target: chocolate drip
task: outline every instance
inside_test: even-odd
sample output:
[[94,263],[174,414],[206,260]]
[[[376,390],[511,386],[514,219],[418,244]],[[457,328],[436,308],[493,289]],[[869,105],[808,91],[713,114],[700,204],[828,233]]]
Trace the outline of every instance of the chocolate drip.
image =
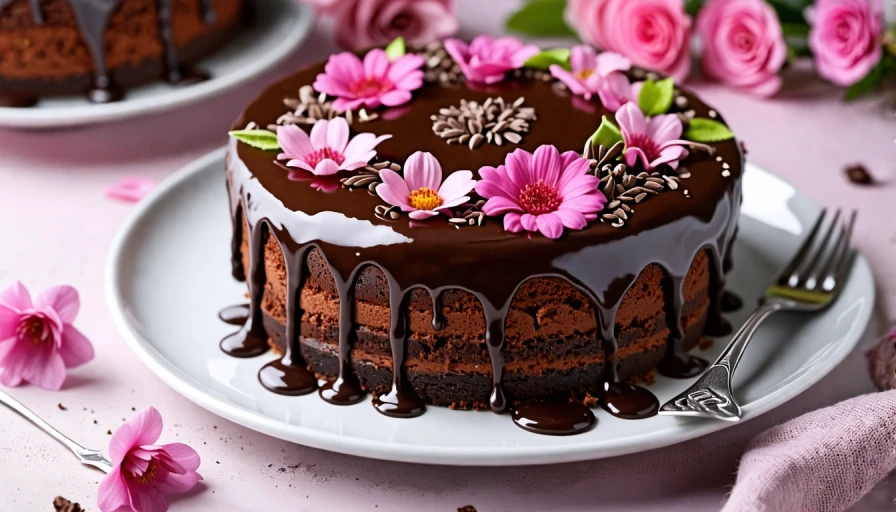
[[15,93],[2,93],[0,96],[0,107],[21,108],[31,107],[37,104],[38,98],[32,95]]
[[[352,336],[354,331],[354,282],[361,267],[357,267],[352,271],[347,280],[342,280],[337,270],[330,264],[330,270],[336,282],[339,298],[339,338],[338,345],[339,371],[336,379],[328,382],[320,388],[319,393],[324,400],[335,405],[351,405],[362,401],[366,394],[362,388],[352,368],[351,355]],[[293,311],[289,310],[287,315],[294,315]],[[296,291],[291,289],[290,293]]]
[[736,294],[730,291],[725,290],[722,295],[720,303],[720,307],[722,312],[733,312],[738,310],[743,307],[743,302],[741,298]]
[[44,23],[44,19],[43,14],[40,7],[40,0],[30,0],[30,4],[31,8],[33,21],[37,25],[41,25]]
[[240,330],[224,338],[220,344],[220,348],[229,355],[241,358],[255,357],[267,352],[269,347],[267,342],[268,336],[263,326],[262,299],[266,277],[264,263],[264,239],[270,224],[265,220],[256,225],[250,234],[250,270],[248,274],[248,284],[250,292],[250,302],[249,315]]
[[665,279],[665,302],[668,306],[666,318],[667,325],[670,331],[666,353],[657,368],[660,374],[673,378],[691,378],[704,371],[708,364],[705,360],[687,353],[683,345],[685,335],[682,325],[682,310],[684,302],[684,277],[672,276]]
[[246,323],[249,316],[250,308],[250,304],[240,304],[227,307],[221,310],[218,314],[220,320],[228,324],[241,326]]
[[[172,25],[172,0],[157,0],[157,13],[160,37],[164,50],[165,80],[174,85],[188,85],[207,80],[210,77],[206,73],[184,67],[179,60]],[[206,2],[200,2],[200,11],[203,11],[203,6]]]
[[403,418],[409,418],[422,415],[426,409],[422,401],[407,382],[403,367],[407,349],[407,294],[394,284],[394,280],[390,279],[390,342],[392,354],[392,387],[388,394],[374,397],[373,404],[377,411],[387,416]]
[[109,19],[118,6],[120,0],[71,0],[71,5],[85,42],[90,52],[94,67],[94,76],[93,83],[87,93],[88,99],[94,103],[105,103],[119,101],[123,96],[123,90],[114,83],[108,71],[106,62],[105,33]]
[[502,386],[504,365],[504,357],[503,353],[506,317],[509,306],[509,299],[501,310],[496,309],[491,303],[484,299],[483,295],[477,294],[485,312],[485,340],[492,365],[492,388],[489,399],[489,404],[492,411],[496,413],[504,413],[508,411],[509,406]]
[[520,403],[512,409],[511,416],[515,424],[525,430],[538,434],[562,436],[580,434],[590,430],[596,425],[597,420],[592,411],[587,407],[578,403],[534,402]]
[[641,387],[622,382],[615,383],[606,381],[600,397],[601,407],[614,416],[625,419],[642,419],[655,416],[659,409],[658,399],[649,391]]
[[207,25],[211,25],[215,23],[217,18],[216,13],[212,4],[212,0],[199,0],[200,15],[203,20]]
[[290,396],[296,396],[308,394],[319,388],[315,374],[308,370],[307,365],[302,359],[299,347],[299,327],[301,320],[301,309],[298,301],[304,280],[304,258],[308,250],[306,247],[297,253],[288,250],[286,246],[281,242],[281,249],[286,263],[288,292],[287,297],[286,310],[291,313],[287,314],[286,335],[286,349],[282,358],[269,363],[260,369],[258,377],[263,387],[278,394]]
[[442,291],[430,291],[430,295],[432,300],[432,321],[431,323],[432,327],[435,331],[439,331],[443,329],[445,325],[445,319],[442,310]]

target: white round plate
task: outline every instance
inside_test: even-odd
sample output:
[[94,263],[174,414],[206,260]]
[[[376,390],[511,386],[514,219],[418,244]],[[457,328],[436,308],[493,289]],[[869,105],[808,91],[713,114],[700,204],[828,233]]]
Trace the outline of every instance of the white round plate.
[[27,108],[0,107],[0,127],[25,128],[58,128],[114,121],[150,113],[156,113],[193,103],[221,93],[245,82],[273,67],[292,53],[305,39],[309,33],[315,15],[312,8],[295,0],[252,0],[256,20],[224,46],[198,63],[198,67],[212,75],[211,80],[184,87],[176,87],[161,81],[126,89],[123,101],[104,104],[92,104],[83,96],[52,97],[41,99],[36,106]]
[[[235,329],[216,318],[222,308],[245,301],[246,286],[230,277],[230,248],[231,226],[224,183],[224,150],[218,150],[196,161],[169,179],[138,206],[113,245],[106,282],[109,305],[124,338],[147,366],[176,391],[214,413],[252,429],[296,443],[366,457],[412,462],[458,465],[512,465],[554,463],[607,457],[665,446],[726,428],[729,422],[657,417],[636,421],[617,419],[598,409],[598,426],[588,433],[567,437],[538,436],[516,427],[507,415],[433,407],[417,419],[392,419],[377,413],[368,401],[348,407],[331,406],[314,394],[301,397],[283,397],[264,390],[257,381],[257,370],[275,357],[270,354],[250,360],[225,356],[217,347],[220,340]],[[859,256],[840,299],[821,315],[780,314],[764,324],[747,351],[735,377],[735,389],[747,419],[766,412],[802,392],[832,370],[855,347],[869,320],[874,298],[872,275],[865,259]],[[730,286],[743,298],[747,308],[729,317],[736,325],[742,323],[763,288],[796,250],[801,236],[819,212],[819,207],[780,178],[750,165],[744,179],[744,200]],[[650,388],[663,403],[694,381],[660,378]],[[703,357],[713,360],[727,340],[719,340]]]

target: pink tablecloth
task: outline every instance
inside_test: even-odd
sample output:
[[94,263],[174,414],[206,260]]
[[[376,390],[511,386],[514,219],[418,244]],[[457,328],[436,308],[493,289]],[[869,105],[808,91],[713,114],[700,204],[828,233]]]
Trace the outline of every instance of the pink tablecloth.
[[[109,429],[115,429],[134,409],[152,404],[161,409],[167,421],[166,436],[195,445],[203,458],[204,485],[185,500],[173,503],[173,510],[328,510],[452,510],[470,503],[481,511],[520,510],[607,510],[718,510],[734,474],[743,445],[761,430],[796,415],[872,389],[859,351],[813,388],[774,412],[718,434],[671,447],[622,458],[557,466],[495,469],[447,468],[381,462],[328,453],[275,440],[215,417],[169,389],[135,358],[114,328],[103,297],[104,265],[111,240],[132,207],[103,199],[102,190],[122,175],[142,175],[161,179],[200,155],[223,144],[228,125],[265,82],[327,55],[332,49],[326,28],[319,28],[299,54],[275,72],[226,95],[172,113],[106,126],[47,133],[0,132],[0,284],[18,277],[34,288],[68,282],[81,290],[83,310],[77,324],[96,344],[98,360],[70,377],[68,389],[52,394],[31,387],[13,390],[17,398],[89,447],[106,447]],[[878,318],[896,319],[896,167],[896,118],[885,115],[882,98],[844,106],[838,99],[839,91],[795,71],[780,98],[763,102],[710,85],[694,84],[707,100],[719,108],[750,150],[750,160],[784,177],[822,204],[860,209],[856,241],[873,266],[879,289]],[[0,503],[8,510],[50,510],[53,497],[60,494],[95,509],[95,493],[100,474],[80,467],[64,449],[13,414],[0,409]],[[460,1],[462,23],[467,34],[499,31],[504,15],[515,3]],[[857,510],[881,510],[892,506],[896,482],[891,476],[866,497]],[[863,188],[847,182],[841,169],[857,161],[865,164],[883,185]]]

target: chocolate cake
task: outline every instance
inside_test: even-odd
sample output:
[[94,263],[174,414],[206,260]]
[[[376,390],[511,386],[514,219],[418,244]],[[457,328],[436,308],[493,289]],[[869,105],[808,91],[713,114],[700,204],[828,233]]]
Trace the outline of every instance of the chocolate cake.
[[372,392],[376,410],[389,416],[414,417],[431,405],[510,412],[518,426],[545,434],[570,434],[588,430],[596,422],[590,408],[598,404],[619,417],[642,418],[656,414],[658,400],[641,384],[656,370],[673,377],[690,377],[705,369],[706,362],[688,353],[705,334],[723,334],[730,329],[720,313],[741,198],[742,151],[718,114],[691,93],[608,53],[620,63],[601,84],[587,83],[591,73],[576,69],[592,49],[544,52],[508,38],[495,40],[479,37],[469,46],[459,41],[436,42],[422,49],[404,49],[401,42],[360,54],[341,54],[272,85],[235,121],[228,149],[227,178],[233,225],[233,277],[247,280],[251,304],[222,311],[222,318],[242,327],[220,343],[223,350],[236,357],[257,357],[272,349],[278,358],[260,369],[259,383],[276,394],[299,395],[314,392],[337,406],[356,403]]
[[60,95],[86,94],[90,101],[100,103],[116,101],[123,97],[123,88],[160,79],[176,84],[188,84],[208,78],[205,73],[190,66],[227,42],[240,27],[243,0],[0,0],[0,105],[24,107],[34,105],[40,97]]

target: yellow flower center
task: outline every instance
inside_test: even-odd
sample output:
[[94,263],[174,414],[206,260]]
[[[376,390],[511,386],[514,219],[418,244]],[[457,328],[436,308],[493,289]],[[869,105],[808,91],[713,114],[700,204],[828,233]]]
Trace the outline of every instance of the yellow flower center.
[[411,206],[418,210],[433,210],[441,205],[442,201],[436,192],[426,187],[422,187],[412,192],[411,193],[408,199]]
[[145,472],[141,475],[136,477],[135,479],[138,483],[145,484],[150,482],[154,480],[156,475],[157,466],[154,462],[150,462]]
[[575,73],[576,77],[582,80],[586,80],[587,79],[594,74],[594,70],[592,69],[584,69]]

